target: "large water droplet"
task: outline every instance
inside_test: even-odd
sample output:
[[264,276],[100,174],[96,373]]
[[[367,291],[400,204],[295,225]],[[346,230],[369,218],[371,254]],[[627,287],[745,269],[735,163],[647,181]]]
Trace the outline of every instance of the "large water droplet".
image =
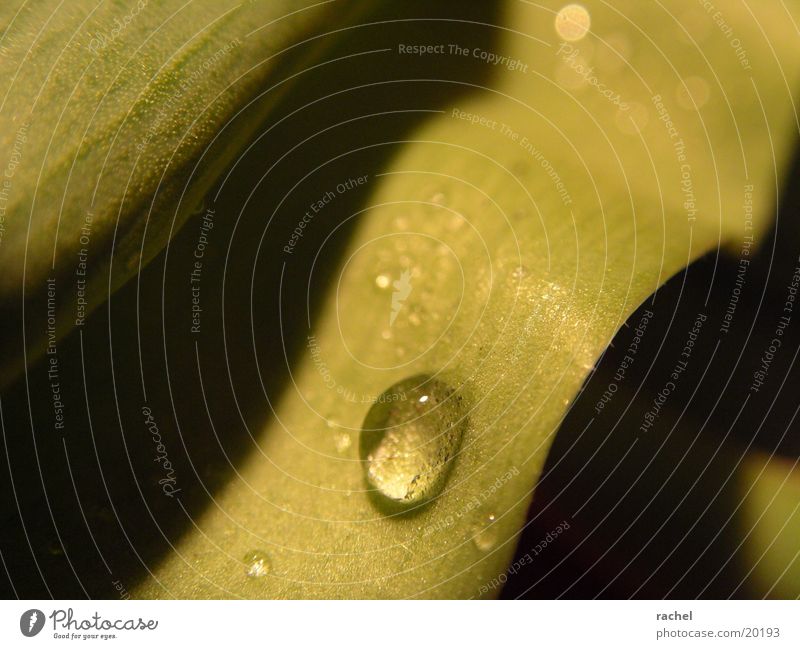
[[258,550],[254,550],[247,553],[244,558],[245,568],[245,574],[251,578],[262,578],[269,574],[270,567],[269,558],[265,552]]
[[396,383],[382,394],[366,415],[360,440],[360,454],[369,486],[376,490],[382,503],[399,505],[404,508],[424,503],[441,492],[461,443],[466,420],[460,397],[447,385],[426,375],[418,375]]

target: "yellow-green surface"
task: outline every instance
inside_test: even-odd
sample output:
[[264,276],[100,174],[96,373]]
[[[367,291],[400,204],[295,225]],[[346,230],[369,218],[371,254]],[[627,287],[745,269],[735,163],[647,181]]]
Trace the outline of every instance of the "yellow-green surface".
[[769,597],[793,599],[798,597],[798,585],[800,578],[800,548],[797,541],[800,536],[800,475],[795,462],[783,459],[770,458],[762,454],[755,454],[745,460],[739,481],[742,498],[743,516],[739,531],[748,551],[748,558],[760,591]]
[[[56,279],[59,335],[63,334],[157,253],[199,203],[211,183],[241,150],[265,113],[295,81],[299,70],[315,62],[328,42],[324,37],[354,13],[363,12],[365,3],[213,0],[186,3],[181,0],[113,2],[39,0],[35,2],[3,2],[0,8],[0,169],[0,305],[21,308],[22,297],[33,301],[46,293],[48,278]],[[22,349],[13,349],[0,362],[0,386],[22,369]],[[29,362],[42,351],[39,339],[30,343]],[[79,298],[86,300],[85,310],[75,307]]]
[[[555,13],[563,3],[508,3],[497,54],[522,61],[515,71],[499,68],[493,83],[447,109],[415,133],[386,171],[369,177],[374,189],[309,346],[256,449],[186,537],[134,594],[141,597],[471,597],[497,591],[481,587],[504,571],[552,437],[585,376],[628,315],[665,280],[702,254],[723,245],[737,255],[750,235],[757,244],[776,199],[779,179],[796,129],[791,94],[798,76],[796,5],[772,0],[756,3],[718,2],[719,20],[699,2],[648,3],[628,0],[613,3],[585,2],[592,19],[591,33],[571,45],[580,52],[570,60],[555,30]],[[396,381],[425,372],[458,389],[469,414],[469,426],[443,494],[431,504],[405,515],[385,516],[368,497],[357,450],[359,429],[372,400]],[[412,288],[391,327],[392,291],[407,270]],[[599,84],[619,95],[629,108],[624,111],[601,94]],[[242,559],[262,552],[256,578]],[[598,81],[581,81],[579,65]],[[738,56],[732,38],[746,51],[746,63]],[[458,117],[477,114],[478,124]]]

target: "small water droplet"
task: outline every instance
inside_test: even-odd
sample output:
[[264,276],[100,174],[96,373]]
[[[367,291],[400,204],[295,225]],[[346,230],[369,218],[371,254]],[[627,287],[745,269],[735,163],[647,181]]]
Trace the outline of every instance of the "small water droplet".
[[474,544],[477,549],[483,552],[487,552],[494,548],[497,542],[497,531],[494,524],[496,517],[492,512],[479,524],[473,528],[473,535],[472,539]]
[[254,550],[247,553],[244,558],[245,568],[245,573],[248,577],[256,579],[264,577],[269,574],[270,567],[269,558],[265,552],[258,550]]
[[460,397],[447,385],[426,375],[417,375],[396,383],[382,394],[366,415],[360,441],[360,455],[364,465],[367,483],[380,494],[384,504],[398,504],[408,507],[426,502],[440,493],[444,486],[455,456],[460,448],[465,426],[465,417]]
[[375,279],[375,283],[378,288],[383,289],[388,288],[391,284],[391,279],[388,275],[384,274],[379,274]]
[[334,442],[336,449],[339,453],[343,453],[350,448],[351,444],[351,439],[349,434],[345,433],[341,433],[334,437]]
[[528,268],[523,265],[521,265],[514,268],[511,273],[511,277],[515,280],[520,280],[526,277],[529,273]]

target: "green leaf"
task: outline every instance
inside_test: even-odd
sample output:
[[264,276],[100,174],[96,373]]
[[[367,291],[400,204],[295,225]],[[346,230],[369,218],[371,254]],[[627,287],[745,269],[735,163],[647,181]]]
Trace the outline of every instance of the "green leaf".
[[753,577],[758,585],[759,591],[769,597],[784,599],[794,599],[798,597],[797,585],[800,581],[800,563],[796,540],[800,531],[800,474],[797,470],[797,463],[781,458],[771,458],[764,454],[753,454],[742,463],[740,474],[740,501],[744,516],[739,532],[744,541]]
[[[334,3],[229,0],[188,4],[178,0],[122,2],[52,2],[4,3],[0,11],[0,78],[0,138],[6,156],[0,198],[0,308],[8,333],[4,334],[0,386],[7,384],[24,366],[16,318],[22,302],[54,308],[56,337],[82,324],[93,309],[158,253],[202,200],[211,185],[251,139],[256,127],[306,67],[318,59],[338,29],[368,5],[350,2],[344,10]],[[32,326],[27,339],[28,363],[41,354],[46,343],[45,326]]]
[[[497,55],[509,64],[490,88],[481,88],[427,123],[403,148],[386,173],[368,178],[376,187],[300,365],[254,452],[172,555],[134,593],[140,597],[476,597],[497,594],[491,586],[504,573],[553,435],[590,369],[630,313],[672,275],[698,257],[723,246],[740,256],[758,244],[772,212],[795,123],[791,95],[798,72],[792,18],[779,0],[752,7],[727,2],[717,15],[688,0],[663,6],[628,0],[616,3],[586,2],[592,21],[592,35],[562,48],[553,25],[560,3],[509,3]],[[418,374],[433,375],[458,391],[469,417],[463,441],[442,494],[426,506],[389,516],[373,505],[357,451],[359,430],[372,401],[393,383]],[[411,290],[392,325],[392,284],[410,270]],[[248,577],[253,550],[267,569]],[[707,320],[701,327],[716,335],[721,323]]]

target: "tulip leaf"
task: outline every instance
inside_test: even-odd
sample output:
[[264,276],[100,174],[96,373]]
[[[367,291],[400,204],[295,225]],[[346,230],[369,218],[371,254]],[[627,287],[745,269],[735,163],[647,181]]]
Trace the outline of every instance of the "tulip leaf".
[[335,4],[278,0],[197,2],[138,0],[131,2],[68,2],[4,3],[0,11],[0,72],[3,98],[0,104],[0,138],[9,157],[4,167],[0,214],[0,301],[4,329],[0,385],[7,384],[23,367],[23,344],[18,341],[21,324],[14,319],[22,306],[45,304],[54,311],[54,321],[46,326],[35,319],[28,327],[26,351],[29,363],[42,353],[50,324],[57,338],[84,322],[89,313],[158,253],[200,203],[210,187],[252,137],[255,128],[306,67],[316,62],[331,40],[324,38],[366,8],[366,3],[349,3],[345,9]]
[[[365,180],[374,188],[321,315],[311,323],[307,347],[253,452],[175,550],[134,592],[139,597],[373,598],[493,596],[507,566],[553,436],[590,370],[627,317],[665,281],[703,254],[728,251],[747,259],[769,225],[796,124],[792,99],[798,68],[792,25],[797,21],[782,2],[722,3],[715,14],[698,2],[648,3],[631,0],[608,3],[584,1],[592,25],[586,34],[580,13],[566,24],[556,15],[563,3],[507,3],[496,52],[446,51],[447,56],[482,57],[497,69],[493,82],[451,105],[412,134],[387,169],[376,170]],[[422,506],[395,513],[376,507],[358,450],[359,430],[373,402],[391,385],[414,375],[432,375],[458,393],[469,422],[442,493]],[[703,345],[721,339],[720,324],[700,314],[697,335]]]

